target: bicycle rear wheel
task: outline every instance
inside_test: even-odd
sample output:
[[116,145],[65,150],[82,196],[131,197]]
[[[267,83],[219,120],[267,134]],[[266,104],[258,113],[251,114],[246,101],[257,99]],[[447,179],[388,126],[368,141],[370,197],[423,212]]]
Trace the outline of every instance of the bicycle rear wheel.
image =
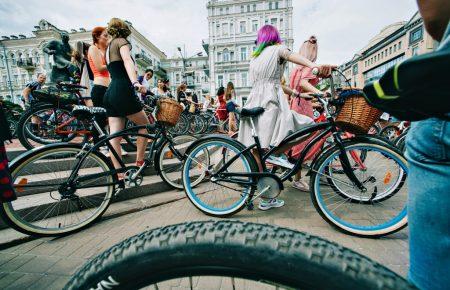
[[365,152],[366,157],[362,164],[352,166],[352,170],[358,179],[365,186],[366,191],[359,190],[344,172],[339,156],[341,152],[337,146],[322,155],[313,167],[310,181],[311,195],[314,206],[322,217],[333,226],[342,231],[349,234],[366,237],[378,237],[390,234],[400,230],[407,226],[407,186],[406,182],[408,170],[406,161],[400,153],[390,146],[382,145],[378,143],[363,143],[349,140],[344,142],[345,152],[353,165],[352,155],[360,155],[360,152]]
[[175,288],[192,289],[294,289],[373,290],[390,289],[403,290],[415,288],[402,278],[381,265],[351,250],[318,237],[284,228],[236,221],[194,222],[169,226],[152,230],[130,238],[114,246],[98,256],[81,268],[63,289],[96,289],[97,285],[108,285],[122,289],[171,289]]
[[[230,216],[242,210],[248,200],[253,194],[253,189],[251,185],[233,182],[232,178],[239,179],[244,182],[250,182],[252,178],[246,177],[214,177],[213,175],[222,168],[225,163],[235,157],[237,159],[233,161],[225,172],[228,173],[244,173],[257,172],[258,168],[254,159],[249,152],[236,157],[245,148],[242,144],[229,138],[225,137],[214,136],[202,139],[189,148],[183,168],[183,183],[186,194],[191,202],[200,210],[205,214],[218,217],[223,217]],[[205,176],[199,184],[195,188],[194,183],[201,174]]]
[[102,215],[108,207],[114,192],[114,185],[104,185],[118,182],[116,175],[107,175],[91,178],[81,182],[81,178],[91,176],[113,170],[111,163],[104,155],[96,151],[89,153],[80,168],[77,177],[80,181],[70,186],[66,182],[74,167],[79,161],[76,155],[83,151],[79,145],[57,144],[40,148],[12,163],[11,168],[12,181],[18,198],[14,201],[1,204],[0,214],[13,228],[28,235],[43,236],[55,236],[70,233],[81,229],[89,225]]

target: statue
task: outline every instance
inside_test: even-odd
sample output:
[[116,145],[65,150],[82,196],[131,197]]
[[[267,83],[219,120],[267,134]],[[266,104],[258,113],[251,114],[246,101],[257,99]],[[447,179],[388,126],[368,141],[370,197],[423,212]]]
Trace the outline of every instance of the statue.
[[60,81],[64,81],[66,82],[71,81],[71,71],[73,64],[71,63],[71,59],[72,49],[69,43],[69,35],[63,31],[60,35],[61,35],[61,41],[53,40],[44,46],[43,52],[49,55],[53,55],[54,63],[50,76],[51,82],[55,83]]

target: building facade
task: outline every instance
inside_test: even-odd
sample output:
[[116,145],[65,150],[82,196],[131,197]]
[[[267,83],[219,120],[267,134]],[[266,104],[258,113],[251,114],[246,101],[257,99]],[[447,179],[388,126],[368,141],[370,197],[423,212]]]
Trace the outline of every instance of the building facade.
[[277,27],[286,46],[291,49],[293,45],[292,14],[293,9],[292,4],[292,0],[265,0],[261,1],[251,0],[212,0],[207,2],[208,16],[209,39],[203,41],[203,45],[209,56],[210,78],[210,86],[212,95],[221,86],[225,86],[230,81],[234,83],[237,96],[237,102],[242,104],[250,92],[251,86],[249,78],[249,64],[251,55],[255,48],[255,42],[258,29],[267,23]]
[[183,60],[181,57],[176,57],[167,59],[162,62],[162,66],[167,72],[168,79],[170,80],[170,88],[173,93],[175,93],[178,86],[183,82],[187,83],[188,88],[194,91],[202,102],[205,95],[210,94],[209,67],[209,61],[208,56],[194,56]]
[[438,45],[425,30],[422,18],[417,11],[410,20],[406,22],[400,22],[394,23],[384,28],[380,33],[370,40],[367,46],[361,50],[349,61],[344,64],[340,67],[346,77],[350,82],[352,87],[363,88],[365,84],[378,79],[391,67],[400,62],[415,55],[421,54],[433,51]]
[[[69,34],[71,47],[75,47],[76,42],[80,41],[92,43],[91,31],[82,28],[65,31],[58,28],[45,20],[41,20],[32,32],[34,36],[28,37],[22,34],[19,35],[3,36],[0,42],[0,97],[18,103],[20,103],[21,93],[26,84],[35,79],[37,73],[44,73],[49,74],[53,63],[53,59],[42,51],[43,47],[50,41],[56,39],[60,39],[60,32],[66,32]],[[166,59],[166,55],[140,33],[128,22],[131,28],[132,33],[129,40],[132,45],[132,54],[136,62],[138,71],[141,75],[146,68],[151,68],[155,70],[157,76],[165,76],[165,71],[161,65],[162,60]]]

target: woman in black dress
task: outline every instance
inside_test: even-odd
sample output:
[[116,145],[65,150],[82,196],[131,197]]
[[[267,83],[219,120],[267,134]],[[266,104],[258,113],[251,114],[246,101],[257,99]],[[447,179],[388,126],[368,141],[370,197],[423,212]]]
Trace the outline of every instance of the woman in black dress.
[[[142,104],[137,95],[136,90],[141,93],[146,93],[147,89],[138,82],[134,61],[131,56],[131,45],[126,38],[132,33],[128,26],[123,20],[116,18],[112,18],[108,24],[107,32],[113,38],[109,43],[106,53],[106,57],[107,67],[111,77],[111,82],[104,97],[104,106],[107,112],[110,130],[111,135],[124,129],[126,118],[138,125],[145,125],[150,122],[142,109]],[[136,165],[139,166],[143,164],[145,149],[147,145],[147,139],[143,137],[137,137],[137,154]],[[111,139],[111,144],[120,156],[121,154],[120,138]],[[115,167],[119,169],[120,165],[111,153],[110,154]],[[143,134],[147,133],[146,129],[142,129],[138,132]]]

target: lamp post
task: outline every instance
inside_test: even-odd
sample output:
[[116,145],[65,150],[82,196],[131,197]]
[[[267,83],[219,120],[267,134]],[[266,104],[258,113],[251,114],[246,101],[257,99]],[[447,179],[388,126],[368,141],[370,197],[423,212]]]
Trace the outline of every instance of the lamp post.
[[181,47],[177,47],[177,49],[180,54],[182,60],[183,68],[183,81],[187,84],[186,64],[186,60],[197,56],[198,57],[203,56],[203,53],[201,52],[199,52],[192,56],[188,58],[186,58],[186,55],[185,50],[183,54]]
[[10,92],[11,96],[11,100],[14,101],[14,90],[12,84],[10,72],[8,60],[6,48],[2,41],[0,43],[3,49],[4,58],[6,66],[7,75],[8,79],[8,85]]

